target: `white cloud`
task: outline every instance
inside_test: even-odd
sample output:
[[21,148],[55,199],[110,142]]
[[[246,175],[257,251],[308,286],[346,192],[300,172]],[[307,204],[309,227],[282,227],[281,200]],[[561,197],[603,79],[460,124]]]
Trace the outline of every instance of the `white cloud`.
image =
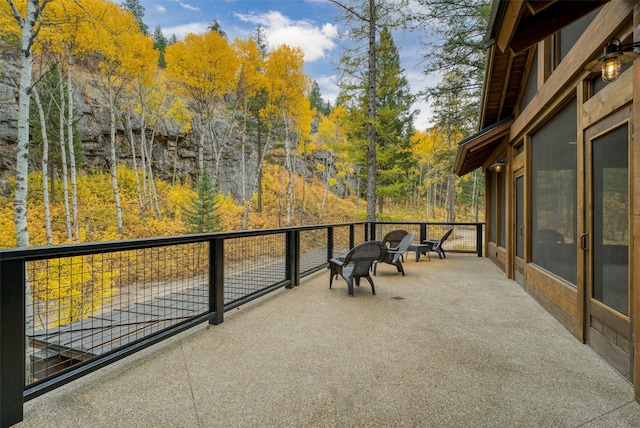
[[[428,76],[421,72],[415,71],[408,71],[405,73],[413,94],[421,92],[430,87],[433,87],[437,85],[441,79],[441,76],[437,75],[430,75]],[[414,123],[415,128],[419,130],[424,130],[431,126],[433,113],[432,112],[430,103],[426,101],[424,97],[419,97],[414,104],[414,110],[420,110],[420,114],[417,114]]]
[[319,86],[320,87],[320,91],[324,100],[329,101],[334,106],[340,91],[338,84],[338,77],[334,74],[329,76],[325,75],[322,75],[315,79]]
[[185,9],[192,11],[200,11],[201,9],[195,6],[193,6],[187,3],[185,3],[179,0],[175,0],[175,2]]
[[262,14],[237,14],[236,16],[243,21],[261,25],[264,29],[271,49],[275,48],[283,44],[287,44],[288,46],[301,48],[304,53],[306,62],[311,62],[328,57],[330,52],[336,47],[334,40],[338,35],[337,27],[332,24],[327,23],[320,27],[309,21],[305,20],[294,21],[277,11],[272,11]]
[[158,13],[164,14],[165,12],[166,14],[166,8],[163,6],[159,4],[155,4],[154,6],[154,10]]
[[163,34],[168,37],[174,34],[180,40],[184,38],[187,34],[191,33],[198,34],[202,34],[206,32],[210,23],[199,23],[190,23],[176,26],[172,27],[163,28]]

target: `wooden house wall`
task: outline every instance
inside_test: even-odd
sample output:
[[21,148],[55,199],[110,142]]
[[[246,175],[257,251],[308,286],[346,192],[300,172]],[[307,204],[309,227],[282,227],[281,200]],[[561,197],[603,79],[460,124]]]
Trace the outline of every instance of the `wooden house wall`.
[[[571,284],[534,264],[530,260],[531,216],[531,135],[561,108],[568,99],[575,98],[578,106],[577,120],[578,196],[577,206],[579,210],[577,236],[586,231],[585,219],[581,217],[585,209],[584,130],[593,124],[626,106],[632,110],[631,119],[637,126],[631,128],[631,146],[629,162],[629,173],[632,178],[629,190],[631,217],[629,246],[631,254],[629,267],[632,332],[633,349],[640,350],[640,296],[638,282],[633,278],[640,278],[640,251],[633,251],[640,243],[640,59],[616,81],[608,85],[590,98],[590,82],[594,75],[583,67],[602,53],[602,47],[612,38],[633,34],[633,41],[640,41],[640,3],[620,0],[608,3],[588,27],[571,50],[552,73],[541,71],[538,75],[538,92],[519,113],[511,126],[507,144],[513,148],[507,152],[509,163],[505,172],[509,180],[507,188],[507,224],[506,248],[487,241],[487,256],[505,271],[506,275],[516,281],[579,340],[585,341],[585,303],[587,296],[585,272],[589,267],[582,251],[578,251],[577,261],[578,275],[576,284]],[[524,168],[525,208],[525,260],[519,264],[515,256],[515,171]],[[640,356],[633,361],[636,400],[640,401]],[[537,45],[538,61],[534,66],[544,66],[542,58],[550,47],[547,39]],[[499,147],[485,164],[485,170],[504,148]],[[515,144],[524,142],[524,153],[516,156]],[[487,186],[486,193],[492,190]]]

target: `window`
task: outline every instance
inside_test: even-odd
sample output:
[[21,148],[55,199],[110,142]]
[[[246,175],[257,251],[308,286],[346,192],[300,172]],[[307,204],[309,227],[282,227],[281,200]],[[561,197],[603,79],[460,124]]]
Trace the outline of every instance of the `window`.
[[522,96],[519,106],[522,112],[537,93],[538,89],[537,85],[538,83],[538,53],[537,48],[530,66],[530,68],[525,85]]
[[532,170],[532,244],[531,261],[536,264],[572,283],[576,283],[577,190],[576,174],[577,160],[577,109],[575,99],[563,108],[540,129],[531,136]]
[[495,171],[490,171],[489,179],[490,181],[490,192],[489,196],[490,212],[490,241],[495,243],[498,246],[504,247],[506,243],[506,183],[505,172],[498,173]]

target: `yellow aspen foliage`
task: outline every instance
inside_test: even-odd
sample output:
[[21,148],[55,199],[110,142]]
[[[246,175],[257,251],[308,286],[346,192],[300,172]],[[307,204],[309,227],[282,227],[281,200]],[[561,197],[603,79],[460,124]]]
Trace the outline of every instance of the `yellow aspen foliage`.
[[219,98],[230,90],[234,83],[238,65],[237,59],[227,40],[213,30],[202,35],[188,34],[183,41],[179,41],[167,47],[165,52],[166,70],[169,77],[181,88],[183,93],[193,99],[199,104],[205,104],[209,106]]
[[34,48],[36,52],[44,50],[50,53],[82,58],[86,54],[91,52],[95,49],[96,37],[94,27],[101,24],[97,21],[107,10],[108,2],[101,0],[84,0],[81,4],[75,0],[56,0],[49,3],[43,14],[43,25]]
[[184,103],[181,98],[176,97],[173,100],[167,114],[170,119],[177,123],[180,127],[180,131],[186,133],[191,130],[191,123],[193,116],[189,111],[187,107]]
[[247,99],[256,95],[260,88],[264,87],[265,81],[264,72],[264,63],[261,52],[255,42],[251,39],[241,40],[243,39],[235,39],[232,46],[238,61],[236,92],[241,99]]
[[311,128],[312,112],[308,96],[311,82],[309,77],[304,72],[304,54],[300,48],[292,48],[286,45],[282,45],[270,52],[266,60],[265,76],[267,83],[268,102],[261,114],[265,119],[281,121],[284,115],[293,125],[293,130],[297,132],[301,140],[308,139]]
[[[18,23],[14,17],[12,9],[7,1],[0,1],[0,33],[4,38],[18,42],[20,39],[20,29]],[[21,15],[24,16],[26,9],[26,0],[15,0],[14,3]]]
[[114,287],[114,280],[119,274],[118,270],[112,269],[103,269],[103,263],[98,256],[78,256],[69,258],[51,259],[37,263],[35,277],[32,282],[34,297],[34,305],[39,306],[38,314],[45,314],[45,319],[39,321],[45,326],[54,327],[83,319],[91,315],[102,306],[110,302],[115,292]]

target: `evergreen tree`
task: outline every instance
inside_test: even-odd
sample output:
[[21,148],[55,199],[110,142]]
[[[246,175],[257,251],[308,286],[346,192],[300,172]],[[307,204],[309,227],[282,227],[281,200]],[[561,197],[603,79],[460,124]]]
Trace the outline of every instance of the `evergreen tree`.
[[254,30],[250,36],[250,37],[256,44],[262,55],[262,58],[265,59],[268,51],[268,41],[266,33],[264,29],[260,24]]
[[159,51],[159,55],[158,64],[161,68],[166,68],[166,62],[164,56],[166,48],[168,44],[168,41],[164,35],[160,26],[156,26],[153,36],[154,41],[153,48]]
[[183,207],[183,212],[184,220],[189,226],[189,233],[205,233],[221,231],[221,214],[218,199],[219,197],[210,179],[208,171],[205,167],[196,186],[196,196],[191,198],[186,206]]
[[311,108],[316,110],[317,112],[322,114],[326,116],[330,113],[331,109],[330,104],[323,99],[317,82],[313,81],[311,86],[310,97],[309,95],[310,100]]
[[228,37],[226,33],[222,28],[219,22],[215,19],[213,19],[210,24],[207,28],[209,31],[213,31],[217,32],[220,36],[226,39],[228,39]]
[[377,105],[376,98],[377,77],[376,60],[377,35],[381,24],[396,27],[401,21],[401,11],[407,7],[407,0],[388,1],[382,0],[370,0],[366,3],[353,0],[329,0],[341,9],[345,14],[338,19],[345,22],[349,29],[347,35],[354,43],[354,47],[345,49],[340,61],[343,75],[341,86],[343,93],[342,101],[346,100],[350,94],[356,94],[353,98],[358,103],[362,102],[359,94],[366,93],[366,119],[363,123],[366,129],[367,155],[367,181],[366,191],[367,207],[367,221],[376,221],[376,204],[377,138],[375,122],[377,117],[376,110]]
[[435,41],[427,42],[424,56],[426,65],[424,71],[427,75],[447,71],[441,82],[433,88],[429,88],[425,94],[433,107],[434,128],[442,134],[447,145],[446,150],[449,154],[446,201],[446,221],[455,222],[456,179],[453,174],[452,167],[454,160],[456,142],[470,135],[476,130],[485,64],[486,49],[483,42],[484,31],[487,27],[490,13],[490,0],[419,0],[420,4],[426,6],[427,13],[418,18],[425,28],[431,28]]
[[377,113],[376,119],[378,139],[377,191],[379,211],[382,214],[384,198],[397,198],[404,197],[408,190],[408,172],[415,164],[411,151],[411,137],[413,133],[413,114],[411,110],[415,97],[411,93],[408,81],[401,66],[399,53],[388,28],[384,27],[381,32],[377,50],[378,54],[376,58],[378,75],[378,84],[376,89]]
[[145,8],[141,5],[139,0],[124,0],[122,4],[123,8],[131,12],[134,16],[138,23],[139,30],[146,36],[150,35],[149,34],[149,28],[147,24],[145,24],[143,20],[145,12]]

